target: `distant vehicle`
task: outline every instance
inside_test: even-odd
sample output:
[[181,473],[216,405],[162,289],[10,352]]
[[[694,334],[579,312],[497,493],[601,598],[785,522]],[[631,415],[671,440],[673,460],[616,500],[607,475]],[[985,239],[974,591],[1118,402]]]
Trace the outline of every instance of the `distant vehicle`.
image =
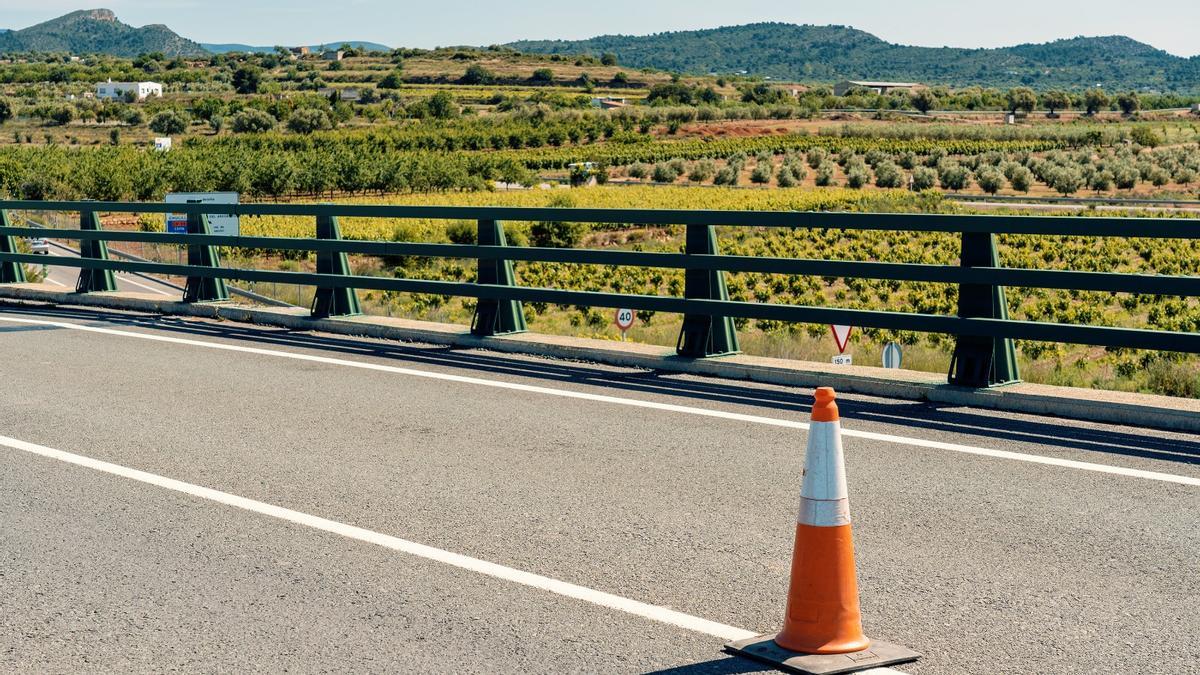
[[32,254],[38,254],[49,255],[50,251],[49,242],[43,238],[34,238],[29,241]]

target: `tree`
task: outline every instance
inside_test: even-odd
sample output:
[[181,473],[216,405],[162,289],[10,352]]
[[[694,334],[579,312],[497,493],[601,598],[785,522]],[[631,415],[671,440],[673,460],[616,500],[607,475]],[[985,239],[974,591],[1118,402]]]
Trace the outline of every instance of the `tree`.
[[1117,98],[1117,105],[1125,115],[1133,115],[1139,111],[1141,105],[1140,100],[1136,92],[1131,91],[1120,94]]
[[377,84],[378,89],[399,89],[403,84],[402,75],[397,71],[393,71],[380,80]]
[[600,61],[602,65],[607,66],[613,66],[617,65],[618,61],[617,56],[613,53],[607,52],[602,55]]
[[258,133],[268,131],[274,128],[277,122],[276,118],[264,111],[252,108],[248,108],[236,114],[232,119],[230,126],[235,133]]
[[452,94],[444,90],[438,92],[427,100],[427,106],[430,116],[436,119],[451,119],[459,116],[460,110]]
[[319,130],[329,129],[333,126],[328,114],[323,110],[315,108],[302,108],[293,112],[287,121],[287,128],[295,133],[309,134]]
[[1084,95],[1084,100],[1087,113],[1089,116],[1094,115],[1103,110],[1108,108],[1111,102],[1110,98],[1101,88],[1089,88]]
[[922,89],[911,95],[910,100],[913,107],[923,114],[926,114],[930,110],[935,108],[939,102],[937,96],[929,89]]
[[983,191],[989,194],[995,194],[1003,188],[1005,184],[1005,177],[998,169],[989,166],[982,169],[976,174],[976,182]]
[[468,66],[464,74],[460,79],[460,84],[473,85],[481,85],[490,84],[495,81],[495,74],[483,66],[477,63]]
[[14,117],[14,110],[10,101],[6,98],[0,97],[0,125]]
[[1070,106],[1070,98],[1065,92],[1056,90],[1047,92],[1043,95],[1042,100],[1043,105],[1048,109],[1048,116],[1053,117],[1056,115],[1056,111],[1066,109]]
[[933,169],[926,167],[918,167],[913,170],[911,186],[914,191],[921,191],[933,189],[935,187],[937,179],[937,174]]
[[1037,106],[1037,99],[1036,95],[1032,89],[1025,87],[1019,87],[1010,90],[1007,94],[1007,102],[1009,110],[1014,114],[1019,110],[1029,113]]
[[237,93],[242,94],[252,94],[257,93],[262,80],[262,70],[256,67],[247,65],[239,68],[235,71],[232,77],[232,83]]
[[152,131],[165,135],[171,135],[183,133],[187,128],[189,121],[185,113],[172,109],[168,109],[158,113],[151,118],[149,126]]
[[540,68],[533,72],[530,78],[532,82],[543,84],[548,84],[554,82],[554,74],[552,70],[548,68]]

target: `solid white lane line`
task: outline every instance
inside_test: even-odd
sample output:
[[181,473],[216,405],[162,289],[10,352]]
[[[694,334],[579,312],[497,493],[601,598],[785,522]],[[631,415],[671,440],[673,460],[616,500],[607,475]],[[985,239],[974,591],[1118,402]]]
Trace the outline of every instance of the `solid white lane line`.
[[119,281],[123,281],[163,296],[173,297],[174,294],[166,292],[160,288],[144,284],[134,280],[130,275],[120,275],[118,277]]
[[757,633],[616,595],[425,545],[388,535],[228,493],[0,435],[0,445],[16,450],[98,471],[318,530],[369,543],[400,552],[506,581],[538,589],[725,640],[737,640],[754,637]]
[[52,278],[48,273],[44,280],[55,285],[62,287],[68,287],[63,283],[58,281]]
[[[67,322],[11,317],[0,313],[0,321],[52,326],[95,333],[199,347],[203,348],[283,358],[446,381],[619,405],[808,431],[809,426],[806,422],[590,393],[420,370],[410,368],[284,351],[81,325]],[[854,437],[924,448],[1083,470],[1184,485],[1200,487],[1200,478],[1021,453],[880,433],[843,429],[843,437]]]

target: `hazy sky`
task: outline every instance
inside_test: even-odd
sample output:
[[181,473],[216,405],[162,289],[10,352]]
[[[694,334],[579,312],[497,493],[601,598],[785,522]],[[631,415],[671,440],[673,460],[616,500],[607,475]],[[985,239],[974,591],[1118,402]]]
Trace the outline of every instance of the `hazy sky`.
[[[100,0],[128,24],[164,23],[182,35],[203,42],[237,42],[262,45],[316,43],[350,39],[376,41],[393,46],[430,47],[444,45],[501,43],[519,39],[582,38],[609,33],[641,34],[762,21],[851,25],[893,42],[927,46],[991,47],[1077,36],[1124,34],[1181,56],[1200,55],[1200,0],[1099,0],[1052,2],[1025,0],[865,0],[835,2],[731,0],[495,0],[489,2],[381,0]],[[0,0],[0,28],[21,28],[79,8],[88,0]]]

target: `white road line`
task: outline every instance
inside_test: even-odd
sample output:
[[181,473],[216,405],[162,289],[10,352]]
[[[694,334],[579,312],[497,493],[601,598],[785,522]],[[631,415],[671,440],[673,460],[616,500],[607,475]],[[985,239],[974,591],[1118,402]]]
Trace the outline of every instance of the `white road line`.
[[[427,371],[395,366],[284,351],[220,343],[81,325],[67,322],[20,318],[0,315],[2,321],[51,326],[109,335],[192,346],[211,349],[283,358],[482,386],[692,415],[807,431],[810,425],[806,422],[590,393]],[[943,450],[973,455],[1033,463],[1199,487],[1200,478],[1115,466],[950,443],[880,433],[843,429],[843,436],[861,438],[929,449]]]
[[55,285],[62,287],[68,287],[64,284],[54,279],[48,274],[47,274],[44,280]]
[[140,283],[136,281],[129,275],[119,275],[118,280],[123,281],[164,296],[173,297],[174,294],[165,292],[160,288]]
[[484,575],[534,588],[730,641],[754,637],[757,633],[608,593],[410,541],[228,493],[0,435],[0,445],[28,453],[98,471],[322,531],[365,542]]

